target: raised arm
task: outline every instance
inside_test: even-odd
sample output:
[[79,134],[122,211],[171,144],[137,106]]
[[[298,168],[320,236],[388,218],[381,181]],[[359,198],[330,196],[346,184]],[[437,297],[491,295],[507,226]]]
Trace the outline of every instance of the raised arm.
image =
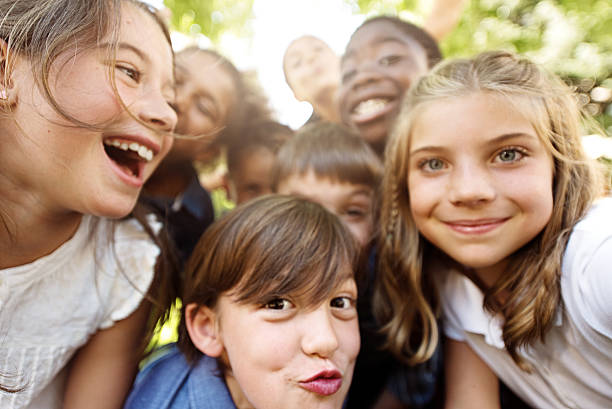
[[423,28],[427,31],[439,42],[454,29],[458,22],[463,11],[464,7],[468,0],[435,0],[434,4],[431,11],[424,24]]

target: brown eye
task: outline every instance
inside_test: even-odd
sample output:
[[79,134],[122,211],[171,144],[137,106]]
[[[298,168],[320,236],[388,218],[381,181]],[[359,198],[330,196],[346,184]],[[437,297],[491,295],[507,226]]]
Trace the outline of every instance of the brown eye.
[[276,298],[269,301],[264,305],[264,308],[268,309],[279,310],[283,310],[288,309],[292,307],[292,303],[289,301],[285,299],[280,298]]
[[400,61],[402,57],[398,55],[390,55],[384,57],[379,60],[379,63],[384,66],[389,66],[394,64]]
[[335,297],[330,301],[330,305],[334,308],[338,308],[343,309],[351,308],[353,304],[353,301],[348,297]]
[[136,82],[139,82],[141,76],[139,71],[131,67],[122,65],[117,65],[117,69],[124,73],[127,76]]

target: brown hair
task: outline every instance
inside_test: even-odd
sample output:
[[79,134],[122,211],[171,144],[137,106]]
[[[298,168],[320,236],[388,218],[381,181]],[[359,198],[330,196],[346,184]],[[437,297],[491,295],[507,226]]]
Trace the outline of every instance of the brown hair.
[[197,245],[187,265],[182,299],[183,305],[182,318],[179,329],[179,348],[192,363],[201,355],[189,338],[185,323],[185,306],[192,303],[213,308],[221,295],[230,293],[237,302],[247,304],[265,304],[270,298],[289,295],[304,299],[310,305],[317,305],[347,279],[353,276],[357,261],[357,245],[352,236],[338,219],[318,204],[296,197],[277,195],[266,195],[253,200],[238,207],[211,226],[204,234]]
[[243,136],[240,140],[230,140],[227,144],[227,165],[230,176],[235,169],[241,165],[241,161],[244,153],[249,152],[261,147],[270,151],[275,155],[283,144],[292,137],[294,131],[287,126],[272,120],[265,120],[251,124]]
[[[387,160],[383,186],[383,203],[381,213],[381,233],[380,283],[375,294],[375,313],[384,326],[388,346],[394,353],[410,362],[422,362],[432,354],[438,339],[436,320],[437,300],[428,269],[432,260],[430,245],[420,236],[411,214],[408,190],[408,156],[412,127],[421,110],[430,102],[480,93],[492,95],[505,101],[530,121],[540,139],[552,154],[554,163],[553,198],[554,207],[550,221],[536,237],[513,255],[507,273],[489,288],[484,288],[484,307],[494,314],[500,314],[504,317],[503,338],[507,350],[515,362],[523,369],[528,369],[518,354],[518,349],[539,339],[543,340],[553,321],[555,313],[561,301],[560,292],[561,262],[571,229],[583,216],[593,201],[602,191],[602,179],[582,149],[580,120],[581,114],[570,89],[560,80],[526,59],[500,51],[483,53],[471,59],[457,59],[441,64],[425,77],[419,80],[407,95],[387,149]],[[509,294],[503,304],[498,301],[501,293]]]
[[[17,53],[30,61],[34,80],[47,100],[57,113],[77,126],[94,127],[100,124],[83,123],[66,112],[57,102],[52,94],[49,83],[49,75],[51,67],[60,54],[74,48],[77,53],[101,44],[104,37],[109,35],[107,51],[113,62],[116,55],[121,17],[121,6],[125,3],[131,4],[150,15],[157,23],[171,47],[170,35],[168,29],[152,7],[138,0],[0,0],[0,38],[8,44],[7,56],[2,63],[1,72],[3,84],[9,83],[13,53]],[[109,76],[116,94],[118,96],[114,80],[114,71],[110,65]],[[129,111],[119,97],[122,107]]]
[[310,170],[314,171],[315,175],[335,181],[366,185],[377,191],[381,181],[383,169],[379,158],[364,140],[344,125],[324,122],[319,122],[304,126],[288,141],[282,146],[277,155],[277,161],[273,178],[273,186],[275,190],[281,182],[293,174],[304,175]]
[[[17,55],[28,60],[32,67],[32,77],[46,99],[57,113],[77,126],[94,128],[100,124],[83,123],[70,115],[56,101],[50,89],[49,78],[51,67],[61,54],[73,49],[80,52],[102,44],[103,37],[109,36],[107,51],[114,61],[117,48],[121,19],[121,8],[123,4],[130,4],[144,11],[154,19],[162,31],[170,47],[170,36],[166,27],[150,6],[137,0],[0,0],[0,37],[7,45],[7,54],[0,62],[0,82],[5,86],[10,85],[12,65]],[[162,253],[158,259],[154,283],[166,283],[171,275],[171,258],[165,257],[165,243],[151,229],[141,209],[137,206],[131,215],[141,223],[154,242],[161,248]],[[17,392],[23,389],[23,385],[5,385],[3,379],[0,383],[0,390],[8,392]],[[149,330],[149,335],[154,331],[152,327],[167,303],[163,300]],[[8,228],[9,223],[0,207],[0,228]],[[109,78],[114,79],[114,71],[109,66]],[[159,293],[154,293],[154,298],[160,300],[164,297]],[[165,286],[152,286],[152,294],[157,290]],[[0,109],[9,110],[13,107],[3,104]],[[17,376],[18,382],[22,383],[21,376]],[[112,80],[116,95],[117,91]]]

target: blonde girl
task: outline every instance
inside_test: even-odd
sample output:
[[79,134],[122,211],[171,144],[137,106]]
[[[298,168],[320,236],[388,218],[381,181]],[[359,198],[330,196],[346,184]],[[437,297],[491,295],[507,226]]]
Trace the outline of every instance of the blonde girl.
[[119,408],[133,380],[150,307],[142,302],[154,279],[154,268],[165,266],[154,232],[160,226],[143,218],[119,220],[133,211],[142,186],[171,146],[176,117],[172,106],[174,99],[173,55],[167,30],[148,7],[135,0],[1,0],[0,5],[0,293],[0,408]]
[[573,95],[561,81],[530,62],[506,52],[488,52],[471,59],[448,61],[420,80],[408,94],[387,152],[382,217],[381,283],[377,295],[377,314],[385,326],[389,348],[414,363],[428,359],[438,339],[436,316],[441,308],[446,338],[446,408],[476,407],[482,408],[499,407],[498,377],[531,406],[541,408],[581,407],[596,408],[612,407],[612,277],[609,273],[612,260],[612,199],[600,197],[603,190],[600,174],[587,159],[581,146],[581,117]]

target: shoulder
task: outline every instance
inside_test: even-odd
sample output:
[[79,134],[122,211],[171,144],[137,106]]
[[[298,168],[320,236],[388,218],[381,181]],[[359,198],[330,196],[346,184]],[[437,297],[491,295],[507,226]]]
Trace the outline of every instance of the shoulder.
[[[138,220],[131,218],[122,220],[112,220],[100,219],[96,234],[96,262],[98,273],[96,277],[96,283],[101,301],[104,306],[100,328],[108,328],[116,322],[129,316],[140,304],[144,296],[149,289],[155,273],[155,267],[160,251],[150,234]],[[162,226],[154,217],[150,215],[146,222],[152,234],[156,234]]]
[[203,355],[199,361],[192,365],[188,362],[174,343],[164,347],[158,357],[144,367],[138,376],[126,403],[124,409],[145,409],[149,408],[166,409],[231,409],[235,407],[218,367],[215,359]]
[[124,407],[124,409],[143,409],[153,407],[160,409],[178,407],[174,405],[175,398],[185,386],[185,381],[189,374],[192,368],[188,363],[175,345],[171,344],[163,348],[158,357],[144,367],[137,377]]
[[563,300],[567,310],[575,321],[583,322],[598,333],[612,340],[612,299],[609,295],[612,291],[612,215],[612,198],[606,198],[595,203],[584,218],[573,229],[564,254],[561,283]]
[[502,318],[498,315],[493,315],[483,308],[484,294],[469,278],[459,272],[452,269],[442,269],[435,274],[440,293],[443,318],[443,328],[446,336],[457,341],[465,341],[468,333],[482,335],[487,344],[500,349],[504,349],[504,343],[502,337]]

